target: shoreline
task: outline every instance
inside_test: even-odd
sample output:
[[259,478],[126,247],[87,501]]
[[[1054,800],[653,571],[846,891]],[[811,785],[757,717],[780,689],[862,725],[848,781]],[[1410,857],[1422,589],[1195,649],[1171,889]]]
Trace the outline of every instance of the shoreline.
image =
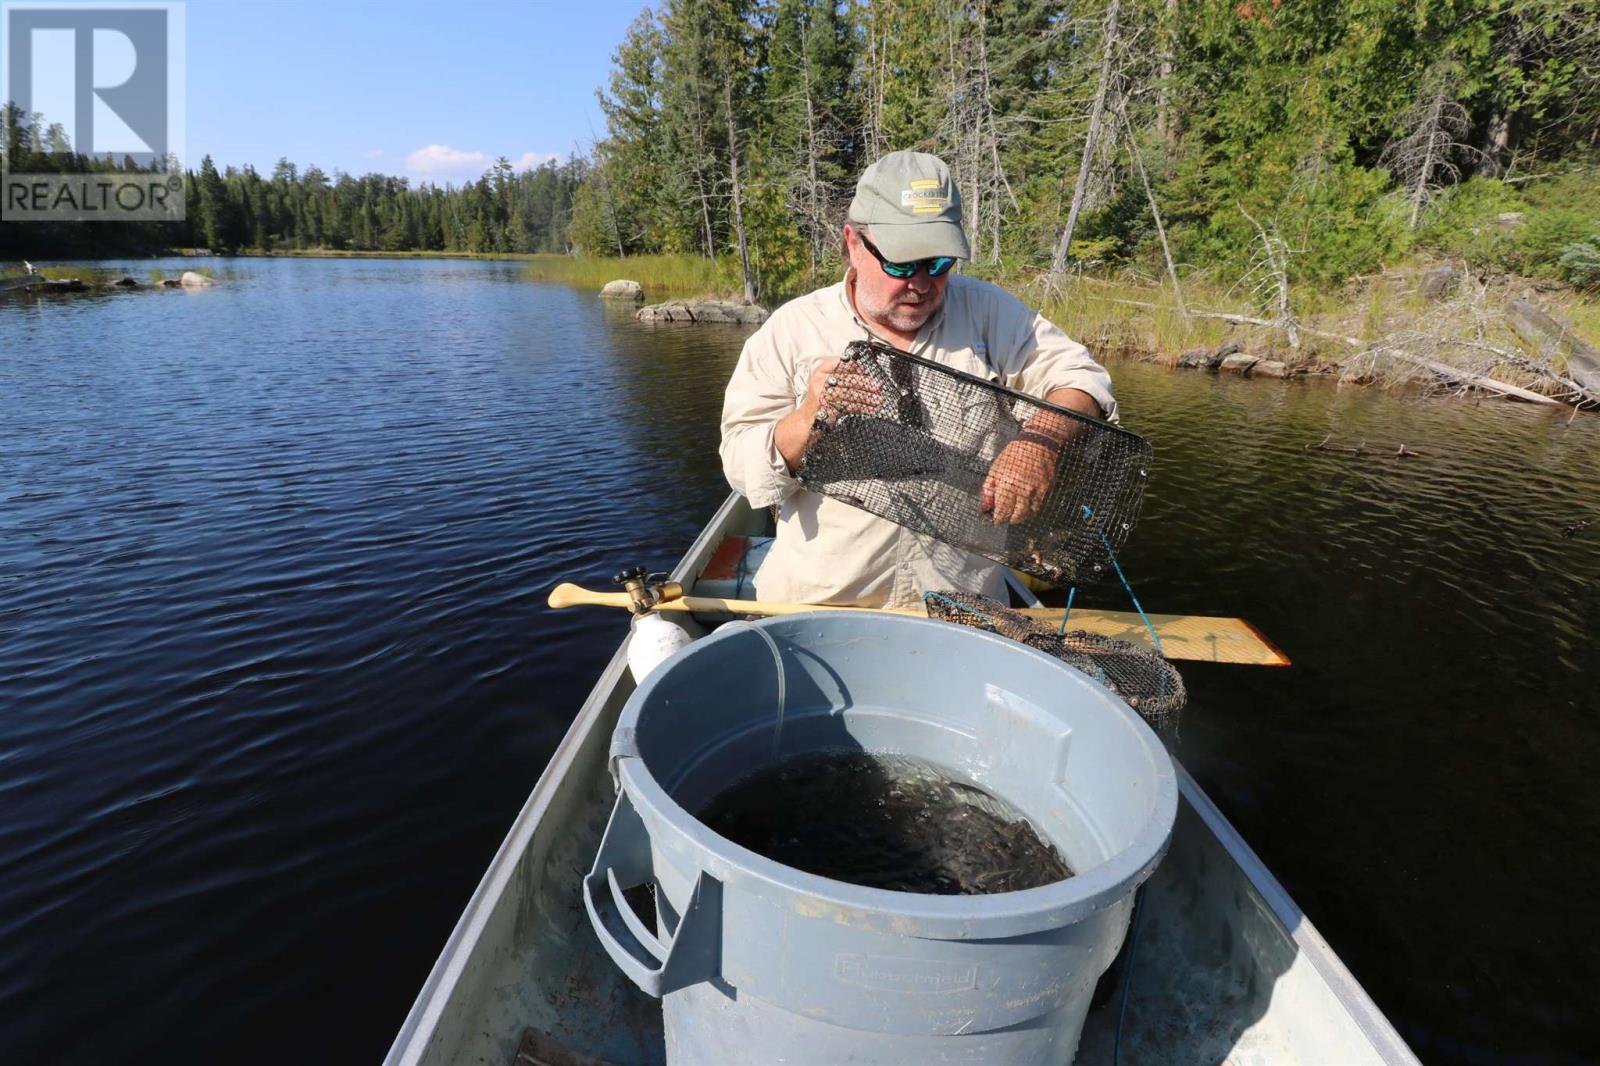
[[[1159,365],[1279,379],[1314,377],[1385,388],[1409,385],[1593,410],[1600,405],[1594,338],[1600,339],[1600,300],[1569,287],[1516,276],[1482,276],[1460,262],[1418,262],[1355,280],[1335,293],[1298,293],[1305,310],[1275,321],[1243,313],[1194,310],[1199,305],[1228,305],[1230,294],[1198,282],[1185,283],[1187,308],[1181,311],[1168,286],[1136,277],[1075,275],[1056,288],[1042,275],[990,278],[1029,303],[1101,358],[1126,358]],[[179,249],[166,256],[43,261],[45,277],[62,275],[59,263],[83,264],[88,293],[118,291],[112,271],[95,263],[249,259],[477,260],[525,263],[528,279],[599,291],[607,281],[625,278],[641,281],[648,299],[724,298],[735,288],[726,257],[715,262],[682,256],[642,256],[625,259],[588,258],[549,253],[491,253],[310,249],[251,251],[222,256],[203,249]],[[1542,320],[1543,333],[1527,329],[1527,318]]]

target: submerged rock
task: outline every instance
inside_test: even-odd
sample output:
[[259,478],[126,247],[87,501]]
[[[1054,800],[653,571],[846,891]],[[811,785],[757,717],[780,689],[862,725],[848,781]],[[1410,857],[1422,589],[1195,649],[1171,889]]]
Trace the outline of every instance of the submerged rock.
[[636,281],[623,279],[609,281],[601,290],[600,297],[608,299],[629,300],[641,303],[645,297],[642,285]]
[[125,276],[112,283],[113,287],[127,289],[138,288],[141,284],[135,279],[129,276]]
[[635,315],[640,322],[684,322],[738,324],[761,324],[768,316],[768,312],[758,306],[741,304],[730,301],[709,300],[693,301],[680,300],[643,307]]

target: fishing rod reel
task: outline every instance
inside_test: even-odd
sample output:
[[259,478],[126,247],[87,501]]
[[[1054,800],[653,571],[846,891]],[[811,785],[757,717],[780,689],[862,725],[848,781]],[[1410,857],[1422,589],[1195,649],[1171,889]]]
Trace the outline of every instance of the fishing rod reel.
[[661,572],[649,573],[641,566],[633,566],[624,569],[613,578],[613,583],[622,586],[629,596],[631,601],[630,610],[635,617],[650,613],[662,603],[681,599],[685,593],[681,583],[668,580],[669,574]]

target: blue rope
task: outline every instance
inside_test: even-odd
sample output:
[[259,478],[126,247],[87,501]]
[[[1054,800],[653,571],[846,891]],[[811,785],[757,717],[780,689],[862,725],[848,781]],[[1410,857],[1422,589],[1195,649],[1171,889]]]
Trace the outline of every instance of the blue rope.
[[753,544],[747,540],[744,551],[740,552],[736,568],[736,585],[734,599],[743,598],[744,586],[744,580],[748,570],[748,556]]
[[1062,636],[1065,634],[1076,591],[1076,585],[1069,586],[1069,593],[1066,605],[1058,632],[1058,636]]
[[984,612],[960,603],[950,597],[935,591],[924,592],[923,599],[925,603],[936,598],[949,606],[961,611],[975,615],[996,626],[1000,624],[997,620]]
[[[1095,532],[1100,539],[1116,572],[1138,613],[1147,628],[1158,654],[1165,658],[1161,641],[1126,577],[1104,531],[1096,527]],[[1093,511],[1086,505],[1081,505],[1084,521],[1092,523],[1094,519]]]

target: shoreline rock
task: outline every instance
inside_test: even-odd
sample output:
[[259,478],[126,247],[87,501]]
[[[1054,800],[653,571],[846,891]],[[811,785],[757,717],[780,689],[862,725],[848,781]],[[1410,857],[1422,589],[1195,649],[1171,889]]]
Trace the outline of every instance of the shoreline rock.
[[632,280],[618,279],[609,282],[603,287],[600,293],[601,298],[642,302],[645,298],[644,290],[641,284]]
[[768,316],[768,312],[757,306],[718,300],[678,300],[642,307],[635,315],[640,322],[678,322],[736,324],[761,324]]

